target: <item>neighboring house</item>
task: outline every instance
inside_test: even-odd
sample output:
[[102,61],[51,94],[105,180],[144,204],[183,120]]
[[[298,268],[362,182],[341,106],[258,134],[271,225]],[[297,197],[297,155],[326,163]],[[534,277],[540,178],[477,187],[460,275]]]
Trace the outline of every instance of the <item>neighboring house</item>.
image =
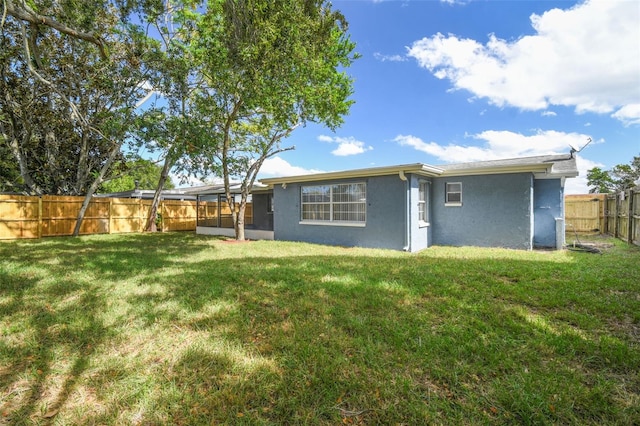
[[268,186],[253,194],[266,200],[272,194],[274,207],[271,212],[271,201],[253,207],[254,214],[272,214],[272,238],[335,245],[393,249],[414,252],[435,245],[501,247],[523,249],[538,247],[561,248],[564,243],[564,180],[578,175],[575,160],[571,154],[567,154],[434,166],[421,163],[296,176],[261,179]]
[[261,179],[262,183],[272,187],[274,200],[274,239],[328,244],[396,249],[415,252],[433,245],[502,247],[524,249],[539,247],[561,247],[564,242],[564,179],[578,175],[574,157],[567,154],[434,166],[414,164],[298,176]]
[[[111,193],[105,193],[95,194],[96,197],[117,198],[131,198],[149,200],[153,200],[156,190],[148,190],[134,189],[126,191]],[[196,195],[189,192],[190,188],[163,190],[162,189],[160,199],[163,200],[169,200],[192,201],[196,201]]]

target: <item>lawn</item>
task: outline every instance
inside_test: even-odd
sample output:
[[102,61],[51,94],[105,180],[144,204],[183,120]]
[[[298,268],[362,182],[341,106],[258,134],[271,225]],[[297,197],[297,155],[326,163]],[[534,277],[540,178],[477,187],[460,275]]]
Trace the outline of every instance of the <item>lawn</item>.
[[58,238],[0,243],[0,424],[111,424],[115,425],[246,424],[640,424],[640,249],[612,240],[602,255],[576,252],[534,252],[494,249],[434,247],[417,254],[272,241],[233,243],[186,233]]

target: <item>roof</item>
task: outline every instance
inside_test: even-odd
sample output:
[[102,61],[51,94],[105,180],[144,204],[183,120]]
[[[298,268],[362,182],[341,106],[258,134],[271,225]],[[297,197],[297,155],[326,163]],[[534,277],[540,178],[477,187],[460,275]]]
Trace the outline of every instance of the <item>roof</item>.
[[[133,190],[111,193],[107,193],[95,194],[96,197],[115,198],[130,198],[149,199],[153,199],[156,191],[154,190],[147,190],[133,189]],[[196,199],[195,195],[189,193],[186,188],[184,189],[180,189],[162,190],[160,198],[166,200],[194,200]]]
[[437,167],[442,168],[445,176],[474,175],[519,172],[532,172],[537,174],[541,173],[550,177],[576,177],[578,174],[575,158],[570,154],[564,154],[562,155],[548,155],[495,160],[476,162],[462,163],[442,165]]
[[[225,190],[224,183],[220,183],[218,184],[208,185],[191,188],[189,188],[189,193],[193,195],[201,195],[224,194]],[[256,183],[251,187],[250,193],[254,193],[267,190],[270,188],[266,185]],[[241,189],[241,183],[237,182],[230,182],[230,193],[240,193]]]
[[415,174],[434,177],[514,173],[530,172],[535,174],[537,178],[550,178],[573,177],[578,175],[575,159],[570,153],[562,155],[548,155],[465,163],[461,163],[433,166],[420,163],[351,170],[282,177],[267,178],[259,180],[264,184],[269,185],[339,179],[379,176],[398,174],[401,178],[406,174]]
[[351,170],[334,172],[320,173],[304,175],[297,175],[285,177],[266,178],[259,181],[264,184],[271,185],[285,183],[316,181],[334,179],[352,178],[391,175],[399,174],[397,175],[412,173],[427,176],[437,176],[442,174],[443,170],[436,167],[419,163],[391,166]]

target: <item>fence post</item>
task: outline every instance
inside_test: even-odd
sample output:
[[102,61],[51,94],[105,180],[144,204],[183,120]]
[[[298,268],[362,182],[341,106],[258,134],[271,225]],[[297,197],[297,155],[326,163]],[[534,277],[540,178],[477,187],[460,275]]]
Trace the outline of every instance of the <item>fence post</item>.
[[166,211],[166,207],[165,202],[167,200],[162,199],[161,202],[161,206],[160,210],[161,214],[160,219],[160,232],[164,232],[165,231],[164,226],[165,217],[167,213]]
[[614,201],[613,205],[616,207],[614,207],[613,216],[613,238],[618,238],[618,221],[619,223],[618,216],[618,202],[619,194],[616,193],[614,197]]
[[633,225],[634,219],[633,214],[634,210],[633,209],[633,205],[634,197],[633,190],[629,189],[628,192],[629,196],[628,203],[628,211],[627,218],[628,216],[627,237],[627,242],[632,245],[633,242]]
[[600,233],[604,235],[608,234],[608,224],[609,220],[608,217],[609,213],[608,208],[608,198],[606,195],[603,200],[604,204],[603,213],[604,211],[603,222],[603,229]]
[[38,213],[37,234],[37,238],[40,239],[42,238],[42,225],[43,227],[42,220],[42,197],[38,195]]
[[113,207],[112,203],[113,199],[111,198],[109,198],[108,213],[108,229],[107,233],[110,234],[112,233],[112,224],[113,210],[112,212]]
[[138,198],[138,203],[137,224],[137,232],[144,232],[145,214],[145,208],[142,198]]

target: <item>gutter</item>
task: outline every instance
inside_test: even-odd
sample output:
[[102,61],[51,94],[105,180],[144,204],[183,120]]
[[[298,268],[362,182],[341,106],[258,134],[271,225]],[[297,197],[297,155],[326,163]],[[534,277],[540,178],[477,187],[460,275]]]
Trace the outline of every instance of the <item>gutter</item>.
[[410,196],[410,180],[406,176],[403,170],[400,170],[398,174],[400,179],[406,183],[404,194],[405,200],[405,225],[404,244],[403,251],[408,252],[410,251],[411,233],[411,228],[410,221],[411,223]]

